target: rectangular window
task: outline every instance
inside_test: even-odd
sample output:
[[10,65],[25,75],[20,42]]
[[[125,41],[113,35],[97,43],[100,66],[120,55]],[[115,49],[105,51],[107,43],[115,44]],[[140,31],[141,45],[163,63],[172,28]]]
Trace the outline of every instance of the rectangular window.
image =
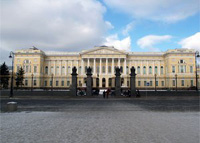
[[174,83],[172,83],[174,87],[176,85],[176,81],[174,80],[172,82]]
[[172,66],[172,73],[175,73],[175,66]]
[[184,80],[181,80],[181,86],[184,86]]
[[193,73],[193,66],[190,66],[190,73]]
[[156,81],[156,86],[158,86],[158,81]]
[[28,68],[29,66],[27,64],[25,71],[26,72],[28,72]]
[[44,84],[44,86],[47,86],[47,81],[45,79]]
[[34,73],[37,73],[37,66],[34,66]]
[[36,80],[34,80],[34,86],[38,85],[37,84]]
[[25,80],[25,86],[28,86],[28,80]]
[[152,81],[150,81],[150,86],[152,86]]
[[70,86],[70,81],[67,81],[67,86]]
[[52,86],[52,81],[50,81],[50,86]]
[[139,82],[138,80],[138,86],[142,85],[141,84],[140,80]]
[[162,81],[162,86],[164,86],[164,81]]
[[61,86],[64,86],[64,81],[61,81]]
[[145,80],[144,82],[144,86],[147,86],[147,82]]
[[60,85],[59,84],[59,81],[56,81],[56,86]]
[[129,81],[127,81],[127,85],[129,88]]
[[193,80],[191,80],[191,86],[195,86],[193,84]]

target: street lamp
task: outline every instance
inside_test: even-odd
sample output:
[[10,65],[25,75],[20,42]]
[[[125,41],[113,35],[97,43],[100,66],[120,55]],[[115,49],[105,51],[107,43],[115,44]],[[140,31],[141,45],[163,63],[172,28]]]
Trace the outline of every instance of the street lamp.
[[155,92],[156,90],[156,85],[157,87],[156,82],[156,77],[157,75],[155,73]]
[[53,75],[52,73],[51,82],[51,92],[53,89]]
[[31,76],[32,80],[31,81],[31,92],[33,89],[33,76],[34,76],[32,72]]
[[198,91],[198,79],[197,66],[197,58],[200,57],[199,52],[200,51],[196,51],[195,54],[195,59],[196,73],[196,91]]
[[14,56],[14,52],[11,51],[10,54],[9,58],[12,58],[12,70],[11,83],[10,94],[10,98],[13,97],[13,70]]

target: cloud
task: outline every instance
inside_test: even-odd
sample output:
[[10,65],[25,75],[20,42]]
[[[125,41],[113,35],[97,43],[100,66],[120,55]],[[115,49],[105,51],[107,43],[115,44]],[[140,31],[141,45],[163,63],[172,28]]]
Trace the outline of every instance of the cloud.
[[[7,1],[1,1],[1,42],[1,49],[4,49],[5,53],[5,49],[14,50],[24,48],[28,48],[34,45],[40,49],[47,51],[47,50],[64,51],[81,51],[79,50],[90,48],[103,42],[106,32],[113,27],[111,23],[103,19],[103,15],[106,11],[106,8],[99,2],[95,0],[58,0],[60,1],[52,0],[44,0],[40,1],[36,0],[11,0]],[[1,57],[1,61],[6,60]]]
[[167,35],[160,36],[156,35],[148,35],[146,36],[145,36],[141,38],[137,41],[137,45],[141,48],[143,49],[147,49],[155,51],[159,51],[159,49],[154,47],[154,45],[158,44],[162,42],[170,40],[172,37],[173,36]]
[[195,34],[191,36],[181,40],[179,43],[182,47],[182,48],[195,49],[199,51],[200,51],[200,32],[199,32],[195,33]]
[[121,11],[129,14],[135,18],[140,18],[153,20],[157,21],[170,22],[176,22],[180,20],[184,19],[195,14],[195,13],[199,12],[199,0],[122,0],[104,0],[105,3],[110,7],[121,12]]
[[113,46],[118,49],[120,50],[129,51],[130,51],[131,47],[131,38],[129,36],[121,40],[119,39],[117,34],[113,34],[115,35],[108,36],[106,39],[106,40],[107,41],[102,44],[108,46]]
[[128,24],[127,24],[125,28],[122,30],[122,34],[125,36],[129,34],[130,31],[134,28],[135,24],[136,23],[132,22]]

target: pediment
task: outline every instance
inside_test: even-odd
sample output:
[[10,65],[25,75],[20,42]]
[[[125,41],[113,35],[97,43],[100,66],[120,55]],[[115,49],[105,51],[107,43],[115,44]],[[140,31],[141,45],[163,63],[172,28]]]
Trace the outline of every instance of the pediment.
[[99,47],[97,48],[96,46],[96,48],[82,52],[81,54],[92,55],[108,55],[106,54],[110,55],[108,54],[117,55],[126,54],[126,52],[122,51],[119,50],[112,47]]

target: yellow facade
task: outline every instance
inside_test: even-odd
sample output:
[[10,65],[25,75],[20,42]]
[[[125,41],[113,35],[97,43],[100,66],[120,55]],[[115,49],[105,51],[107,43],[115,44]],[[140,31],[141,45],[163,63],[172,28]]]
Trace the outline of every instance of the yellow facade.
[[136,88],[151,88],[166,89],[172,89],[176,87],[181,88],[188,88],[192,86],[196,86],[196,76],[195,55],[195,51],[190,49],[177,49],[169,50],[165,52],[127,52],[118,50],[113,47],[101,46],[103,47],[95,47],[89,50],[78,52],[61,52],[56,53],[44,52],[34,47],[29,49],[19,50],[15,51],[14,66],[14,72],[16,73],[21,66],[25,70],[25,74],[24,87],[32,87],[49,88],[53,86],[55,88],[69,88],[71,84],[71,77],[72,67],[76,66],[78,75],[78,87],[86,87],[85,78],[86,78],[85,69],[90,66],[92,68],[93,76],[93,87],[105,88],[106,87],[114,87],[115,83],[114,79],[115,77],[115,67],[121,67],[122,71],[121,76],[122,87],[126,88],[130,87],[130,69],[133,65],[136,70]]

